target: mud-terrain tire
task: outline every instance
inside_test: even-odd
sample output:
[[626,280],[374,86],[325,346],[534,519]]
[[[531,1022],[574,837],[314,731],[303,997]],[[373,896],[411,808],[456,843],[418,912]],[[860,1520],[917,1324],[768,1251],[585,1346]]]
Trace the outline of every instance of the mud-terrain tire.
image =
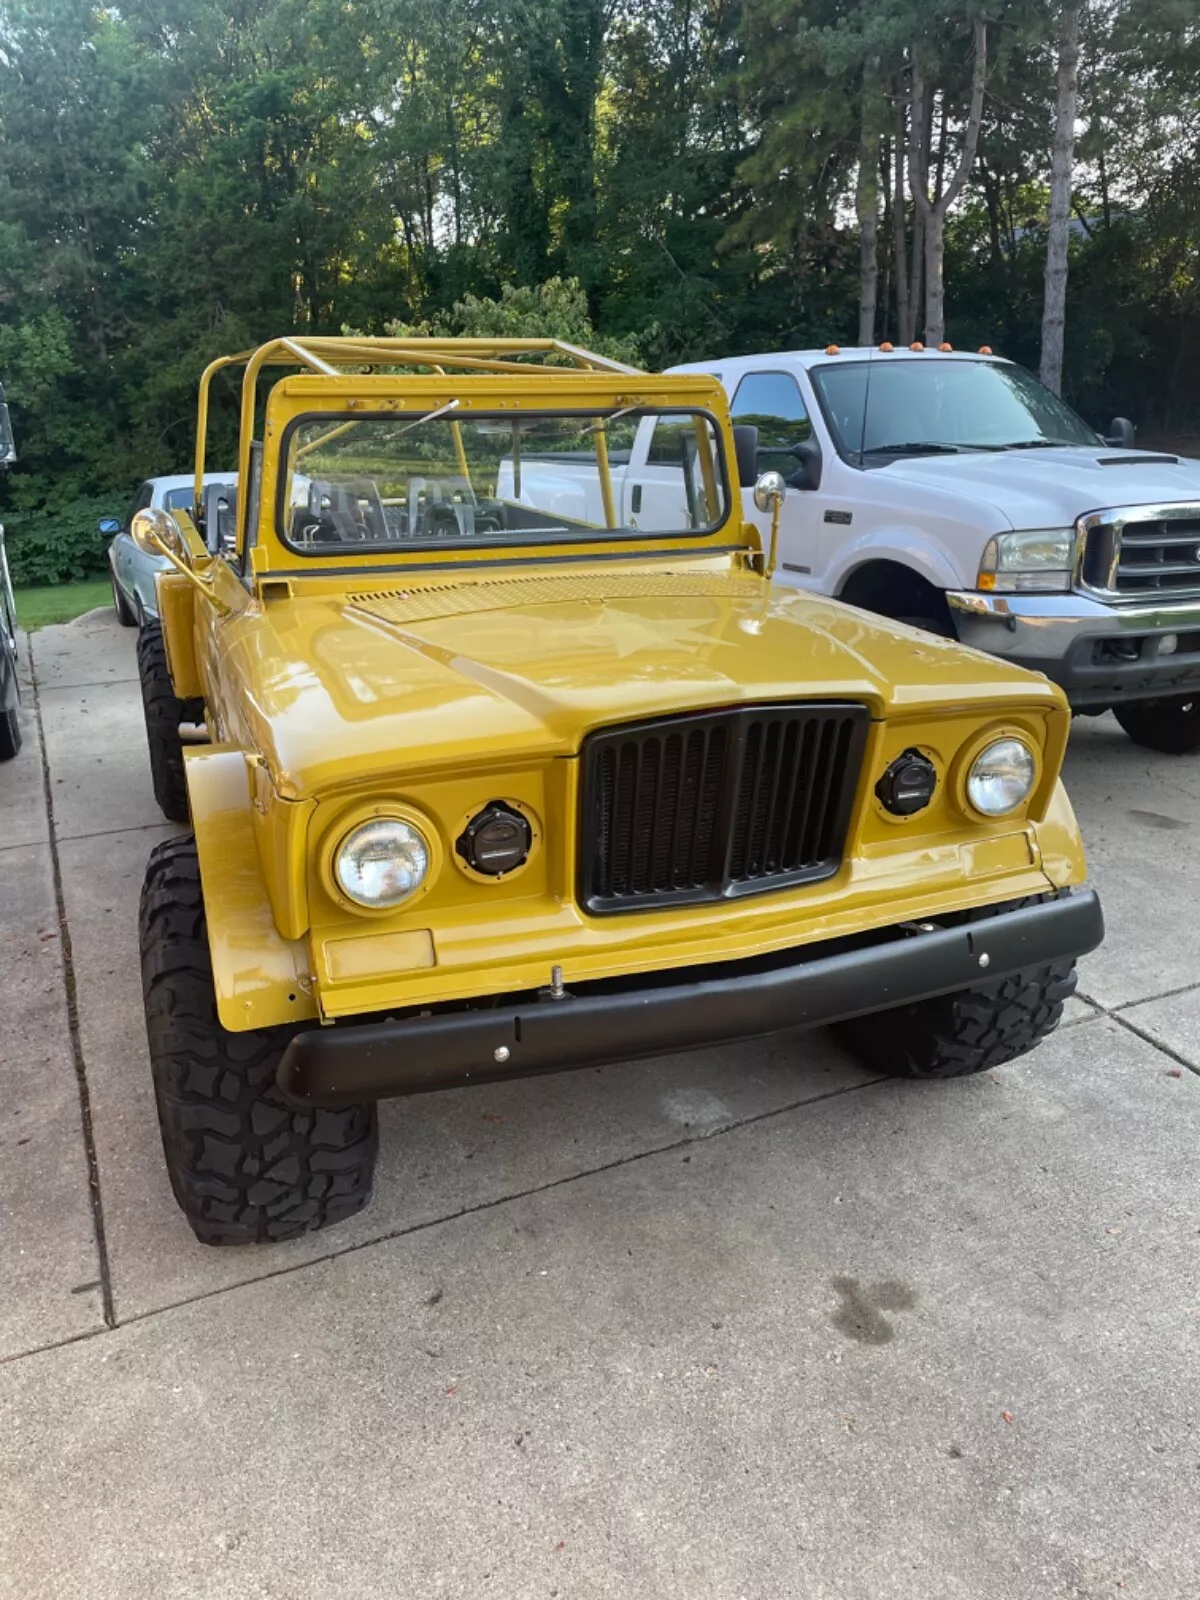
[[218,1020],[195,839],[186,835],[157,845],[149,860],[141,900],[139,930],[148,1045],[164,1153],[174,1194],[198,1240],[212,1246],[282,1241],[342,1221],[362,1209],[370,1199],[377,1146],[377,1119],[374,1104],[339,1109],[297,1108],[284,1099],[276,1084],[276,1068],[295,1027],[229,1033]]
[[204,704],[202,699],[182,700],[175,695],[168,668],[161,622],[148,618],[139,631],[137,654],[153,788],[157,803],[168,820],[186,825],[190,816],[180,727],[183,722],[199,723],[203,718]]
[[138,619],[137,613],[126,597],[117,580],[115,572],[110,565],[110,579],[114,610],[119,624],[125,627],[132,627],[137,625]]
[[1191,754],[1200,749],[1200,689],[1189,695],[1144,701],[1114,706],[1113,710],[1117,721],[1129,737],[1140,746],[1168,754]]
[[[856,1018],[835,1025],[834,1036],[843,1049],[870,1070],[911,1079],[947,1079],[970,1075],[1006,1063],[1028,1052],[1059,1026],[1065,1001],[1076,991],[1075,959],[1069,958],[924,1001]],[[983,908],[971,914],[969,920],[976,921],[1032,902],[1023,901],[1005,906]]]

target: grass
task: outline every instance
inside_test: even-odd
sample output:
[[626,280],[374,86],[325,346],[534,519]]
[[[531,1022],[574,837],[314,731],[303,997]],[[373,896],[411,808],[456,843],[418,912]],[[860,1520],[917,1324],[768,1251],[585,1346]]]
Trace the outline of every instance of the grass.
[[17,588],[15,594],[18,622],[25,629],[33,631],[45,626],[67,622],[91,610],[111,604],[111,590],[107,577],[66,584]]

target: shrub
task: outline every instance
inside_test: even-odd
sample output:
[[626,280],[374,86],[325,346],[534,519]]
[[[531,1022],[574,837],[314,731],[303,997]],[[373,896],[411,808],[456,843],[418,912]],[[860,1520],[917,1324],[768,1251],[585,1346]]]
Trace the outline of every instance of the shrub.
[[15,586],[60,584],[104,573],[110,536],[99,533],[98,519],[114,514],[113,498],[109,496],[76,498],[52,507],[5,511],[3,518],[11,577]]

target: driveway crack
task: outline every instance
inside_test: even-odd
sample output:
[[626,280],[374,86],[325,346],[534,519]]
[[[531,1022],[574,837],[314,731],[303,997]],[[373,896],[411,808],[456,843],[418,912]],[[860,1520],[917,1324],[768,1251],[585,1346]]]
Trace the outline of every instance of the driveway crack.
[[28,648],[34,714],[38,730],[54,892],[59,929],[69,1038],[77,1085],[91,1209],[98,1259],[104,1323],[110,1329],[117,1327],[115,1312],[89,1089],[80,1033],[76,979],[70,930],[66,912],[52,789],[33,640],[29,637]]

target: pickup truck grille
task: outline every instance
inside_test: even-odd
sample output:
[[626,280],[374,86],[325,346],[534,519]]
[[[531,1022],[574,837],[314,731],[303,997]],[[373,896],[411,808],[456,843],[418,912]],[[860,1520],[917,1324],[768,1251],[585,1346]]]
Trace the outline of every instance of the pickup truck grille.
[[1138,516],[1135,510],[1119,513],[1103,513],[1088,522],[1082,569],[1083,583],[1091,590],[1124,598],[1183,598],[1200,594],[1200,505],[1145,508],[1154,514]]
[[593,914],[707,902],[828,878],[839,869],[858,783],[869,719],[865,706],[842,704],[758,706],[668,717],[598,732],[585,740],[579,860],[581,902]]

